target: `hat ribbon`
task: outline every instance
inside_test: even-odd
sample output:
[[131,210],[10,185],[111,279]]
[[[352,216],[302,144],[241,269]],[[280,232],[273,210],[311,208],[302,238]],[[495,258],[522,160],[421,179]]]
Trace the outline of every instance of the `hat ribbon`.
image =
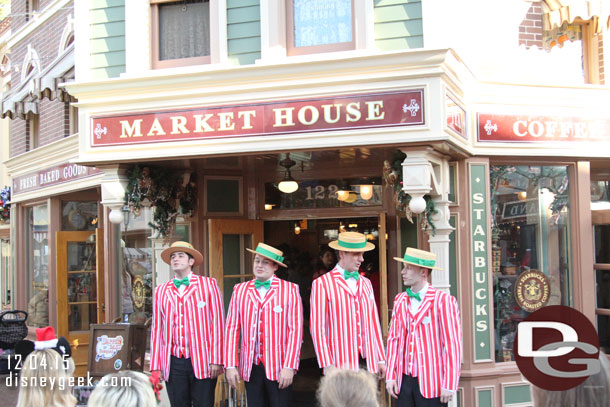
[[354,243],[350,242],[346,242],[339,239],[338,241],[338,245],[342,247],[353,249],[364,248],[366,247],[366,240],[362,242],[356,242]]
[[417,264],[421,266],[428,267],[434,267],[436,262],[435,260],[428,260],[422,259],[412,256],[405,254],[403,259],[408,262]]
[[276,254],[262,247],[258,246],[255,251],[256,252],[260,254],[268,257],[272,259],[281,263],[283,263],[284,259],[284,257]]

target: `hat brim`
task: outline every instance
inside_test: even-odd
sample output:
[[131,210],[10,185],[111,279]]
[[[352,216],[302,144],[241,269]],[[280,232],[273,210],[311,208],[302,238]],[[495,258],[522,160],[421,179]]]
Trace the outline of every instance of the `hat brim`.
[[203,255],[197,250],[186,247],[175,247],[171,247],[167,248],[161,252],[161,257],[164,262],[169,265],[171,264],[170,258],[173,253],[178,252],[183,252],[189,254],[194,258],[195,262],[193,265],[193,267],[203,264]]
[[443,270],[443,268],[437,267],[431,267],[423,266],[420,264],[415,263],[410,261],[407,261],[402,258],[396,257],[394,257],[394,260],[404,263],[411,264],[420,267],[431,269],[439,270]]
[[328,246],[335,250],[350,252],[366,252],[374,249],[375,245],[369,242],[366,242],[366,244],[364,248],[349,248],[341,246],[339,244],[338,240],[336,240],[329,243],[328,242]]
[[246,248],[246,250],[256,255],[256,254],[266,258],[282,266],[287,268],[287,265],[272,258],[264,254],[257,252],[256,251],[249,248]]

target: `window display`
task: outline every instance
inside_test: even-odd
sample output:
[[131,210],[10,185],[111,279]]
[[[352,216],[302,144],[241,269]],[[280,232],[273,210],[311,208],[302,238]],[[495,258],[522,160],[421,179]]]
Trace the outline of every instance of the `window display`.
[[[569,265],[570,261],[569,220],[569,180],[566,166],[528,166],[492,165],[490,177],[492,222],[492,267],[494,286],[494,313],[496,353],[496,362],[514,361],[512,350],[517,324],[527,317],[537,305],[535,299],[544,299],[544,305],[569,305]],[[519,276],[532,278],[525,280]]]
[[48,242],[48,206],[45,204],[29,207],[27,209],[27,229],[28,237],[26,242],[28,282],[30,282],[28,288],[28,325],[34,327],[41,327],[49,325],[48,298],[48,282],[49,278],[48,274],[49,249]]

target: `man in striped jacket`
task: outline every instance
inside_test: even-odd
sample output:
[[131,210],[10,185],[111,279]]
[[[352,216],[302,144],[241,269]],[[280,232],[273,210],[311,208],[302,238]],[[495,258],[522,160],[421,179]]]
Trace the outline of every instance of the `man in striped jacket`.
[[192,268],[203,262],[203,256],[187,242],[175,242],[161,253],[161,257],[171,268],[175,275],[174,279],[155,288],[151,334],[151,371],[160,371],[167,384],[167,391],[172,407],[192,406],[213,407],[215,399],[215,388],[218,375],[222,373],[223,357],[223,330],[224,314],[222,297],[215,279],[192,274]]
[[391,396],[398,399],[397,407],[418,407],[439,406],[449,402],[457,390],[461,367],[462,347],[462,336],[459,310],[455,297],[428,285],[428,278],[432,269],[441,269],[436,266],[436,255],[426,251],[411,248],[407,248],[404,257],[394,259],[405,263],[401,272],[404,284],[408,287],[405,293],[398,294],[394,302],[391,325],[388,336],[386,389]]
[[311,295],[310,328],[314,346],[320,367],[327,373],[329,369],[336,368],[357,370],[364,364],[370,372],[377,374],[379,378],[383,378],[386,370],[384,349],[378,311],[371,282],[365,277],[360,275],[358,271],[363,260],[363,252],[375,249],[374,245],[366,240],[365,235],[355,232],[345,232],[338,235],[338,240],[330,242],[329,246],[338,251],[339,262],[332,271],[325,274],[313,281]]
[[[245,382],[246,394],[248,407],[281,407],[290,405],[292,394],[292,381],[299,364],[303,332],[303,309],[298,285],[279,279],[275,274],[279,266],[287,267],[283,262],[283,252],[263,243],[259,243],[256,250],[246,249],[254,254],[253,269],[255,279],[238,284],[234,288],[227,316],[225,341],[226,380],[233,388],[237,388],[240,375]],[[241,349],[238,348],[241,334]]]

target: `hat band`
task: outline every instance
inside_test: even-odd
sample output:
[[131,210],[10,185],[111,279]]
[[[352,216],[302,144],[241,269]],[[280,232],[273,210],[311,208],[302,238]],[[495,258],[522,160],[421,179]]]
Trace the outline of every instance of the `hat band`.
[[270,251],[259,246],[258,246],[255,251],[261,254],[281,263],[283,263],[284,259],[284,257],[276,254]]
[[404,256],[404,260],[408,262],[417,264],[421,266],[428,267],[434,267],[436,262],[435,260],[428,260],[422,259],[405,254]]
[[353,249],[364,248],[366,247],[366,240],[363,242],[356,242],[356,243],[341,241],[343,240],[338,240],[338,245],[342,247]]

